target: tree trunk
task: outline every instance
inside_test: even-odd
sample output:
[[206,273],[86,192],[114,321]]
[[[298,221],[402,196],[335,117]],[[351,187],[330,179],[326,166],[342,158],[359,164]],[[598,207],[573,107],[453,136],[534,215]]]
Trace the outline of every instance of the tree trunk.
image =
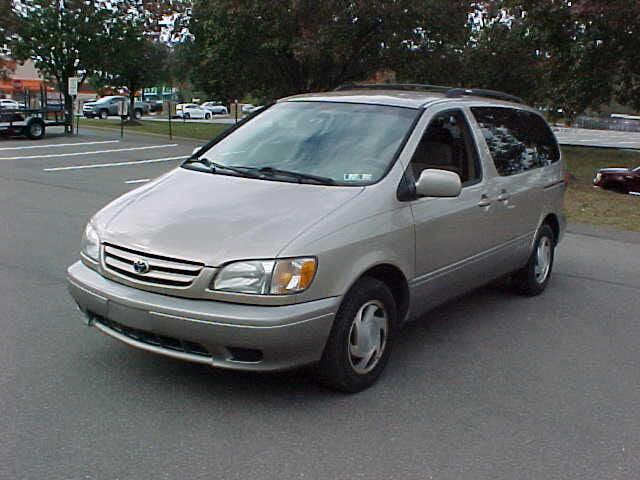
[[129,99],[129,114],[127,123],[133,125],[138,125],[139,123],[135,118],[135,90],[131,89],[130,88]]

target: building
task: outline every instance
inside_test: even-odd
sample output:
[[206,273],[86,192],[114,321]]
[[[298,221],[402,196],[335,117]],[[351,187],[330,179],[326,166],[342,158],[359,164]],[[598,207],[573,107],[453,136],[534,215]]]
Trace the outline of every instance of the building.
[[[39,98],[40,93],[45,89],[47,94],[48,102],[61,102],[61,96],[57,89],[57,85],[53,82],[47,82],[36,68],[33,60],[28,60],[22,63],[9,59],[4,59],[7,65],[8,74],[6,78],[0,78],[0,98],[11,98],[23,102],[28,96],[34,99]],[[78,96],[80,99],[95,96],[95,92],[85,84],[81,88]]]

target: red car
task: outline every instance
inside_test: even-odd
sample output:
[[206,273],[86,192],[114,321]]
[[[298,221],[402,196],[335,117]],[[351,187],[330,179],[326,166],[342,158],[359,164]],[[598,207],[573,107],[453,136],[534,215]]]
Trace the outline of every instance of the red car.
[[597,170],[593,183],[595,186],[611,190],[622,193],[636,192],[640,192],[640,167],[636,167],[635,169],[621,168],[605,168]]

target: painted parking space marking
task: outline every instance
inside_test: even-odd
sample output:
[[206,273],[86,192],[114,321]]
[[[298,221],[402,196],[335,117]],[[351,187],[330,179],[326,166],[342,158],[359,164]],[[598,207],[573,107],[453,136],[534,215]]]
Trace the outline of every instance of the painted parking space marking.
[[111,153],[146,150],[177,147],[179,144],[168,144],[164,145],[157,145],[123,148],[119,149],[101,150],[82,152],[65,153],[55,154],[48,154],[27,156],[11,157],[0,157],[0,160],[23,160],[30,159],[53,158],[89,155],[106,154]]
[[150,179],[149,178],[146,178],[142,179],[128,180],[123,183],[127,184],[131,184],[146,183],[150,181]]
[[44,148],[57,148],[79,146],[91,145],[104,144],[119,143],[121,140],[109,140],[105,141],[82,142],[70,143],[53,144],[41,145],[34,145],[15,147],[4,147],[0,148],[0,151],[24,150]]
[[46,168],[42,170],[48,172],[63,171],[76,170],[98,168],[103,168],[123,166],[129,166],[139,164],[158,163],[185,159],[189,157],[189,155],[182,156],[172,157],[135,161],[117,162],[98,164],[93,164]]

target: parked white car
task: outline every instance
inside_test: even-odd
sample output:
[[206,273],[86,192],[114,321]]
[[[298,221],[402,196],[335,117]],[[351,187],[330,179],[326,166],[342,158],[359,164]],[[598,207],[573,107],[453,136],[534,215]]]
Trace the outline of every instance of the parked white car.
[[241,107],[241,112],[244,114],[248,114],[252,113],[262,107],[257,107],[252,104],[243,104]]
[[208,111],[213,115],[228,115],[228,111],[227,107],[218,103],[214,102],[206,102],[201,105],[204,109]]
[[0,99],[0,109],[11,110],[16,110],[20,108],[20,104],[16,101],[11,99]]
[[189,104],[180,104],[176,106],[176,115],[181,118],[186,119],[210,119],[212,115],[210,111],[196,104],[191,103]]

